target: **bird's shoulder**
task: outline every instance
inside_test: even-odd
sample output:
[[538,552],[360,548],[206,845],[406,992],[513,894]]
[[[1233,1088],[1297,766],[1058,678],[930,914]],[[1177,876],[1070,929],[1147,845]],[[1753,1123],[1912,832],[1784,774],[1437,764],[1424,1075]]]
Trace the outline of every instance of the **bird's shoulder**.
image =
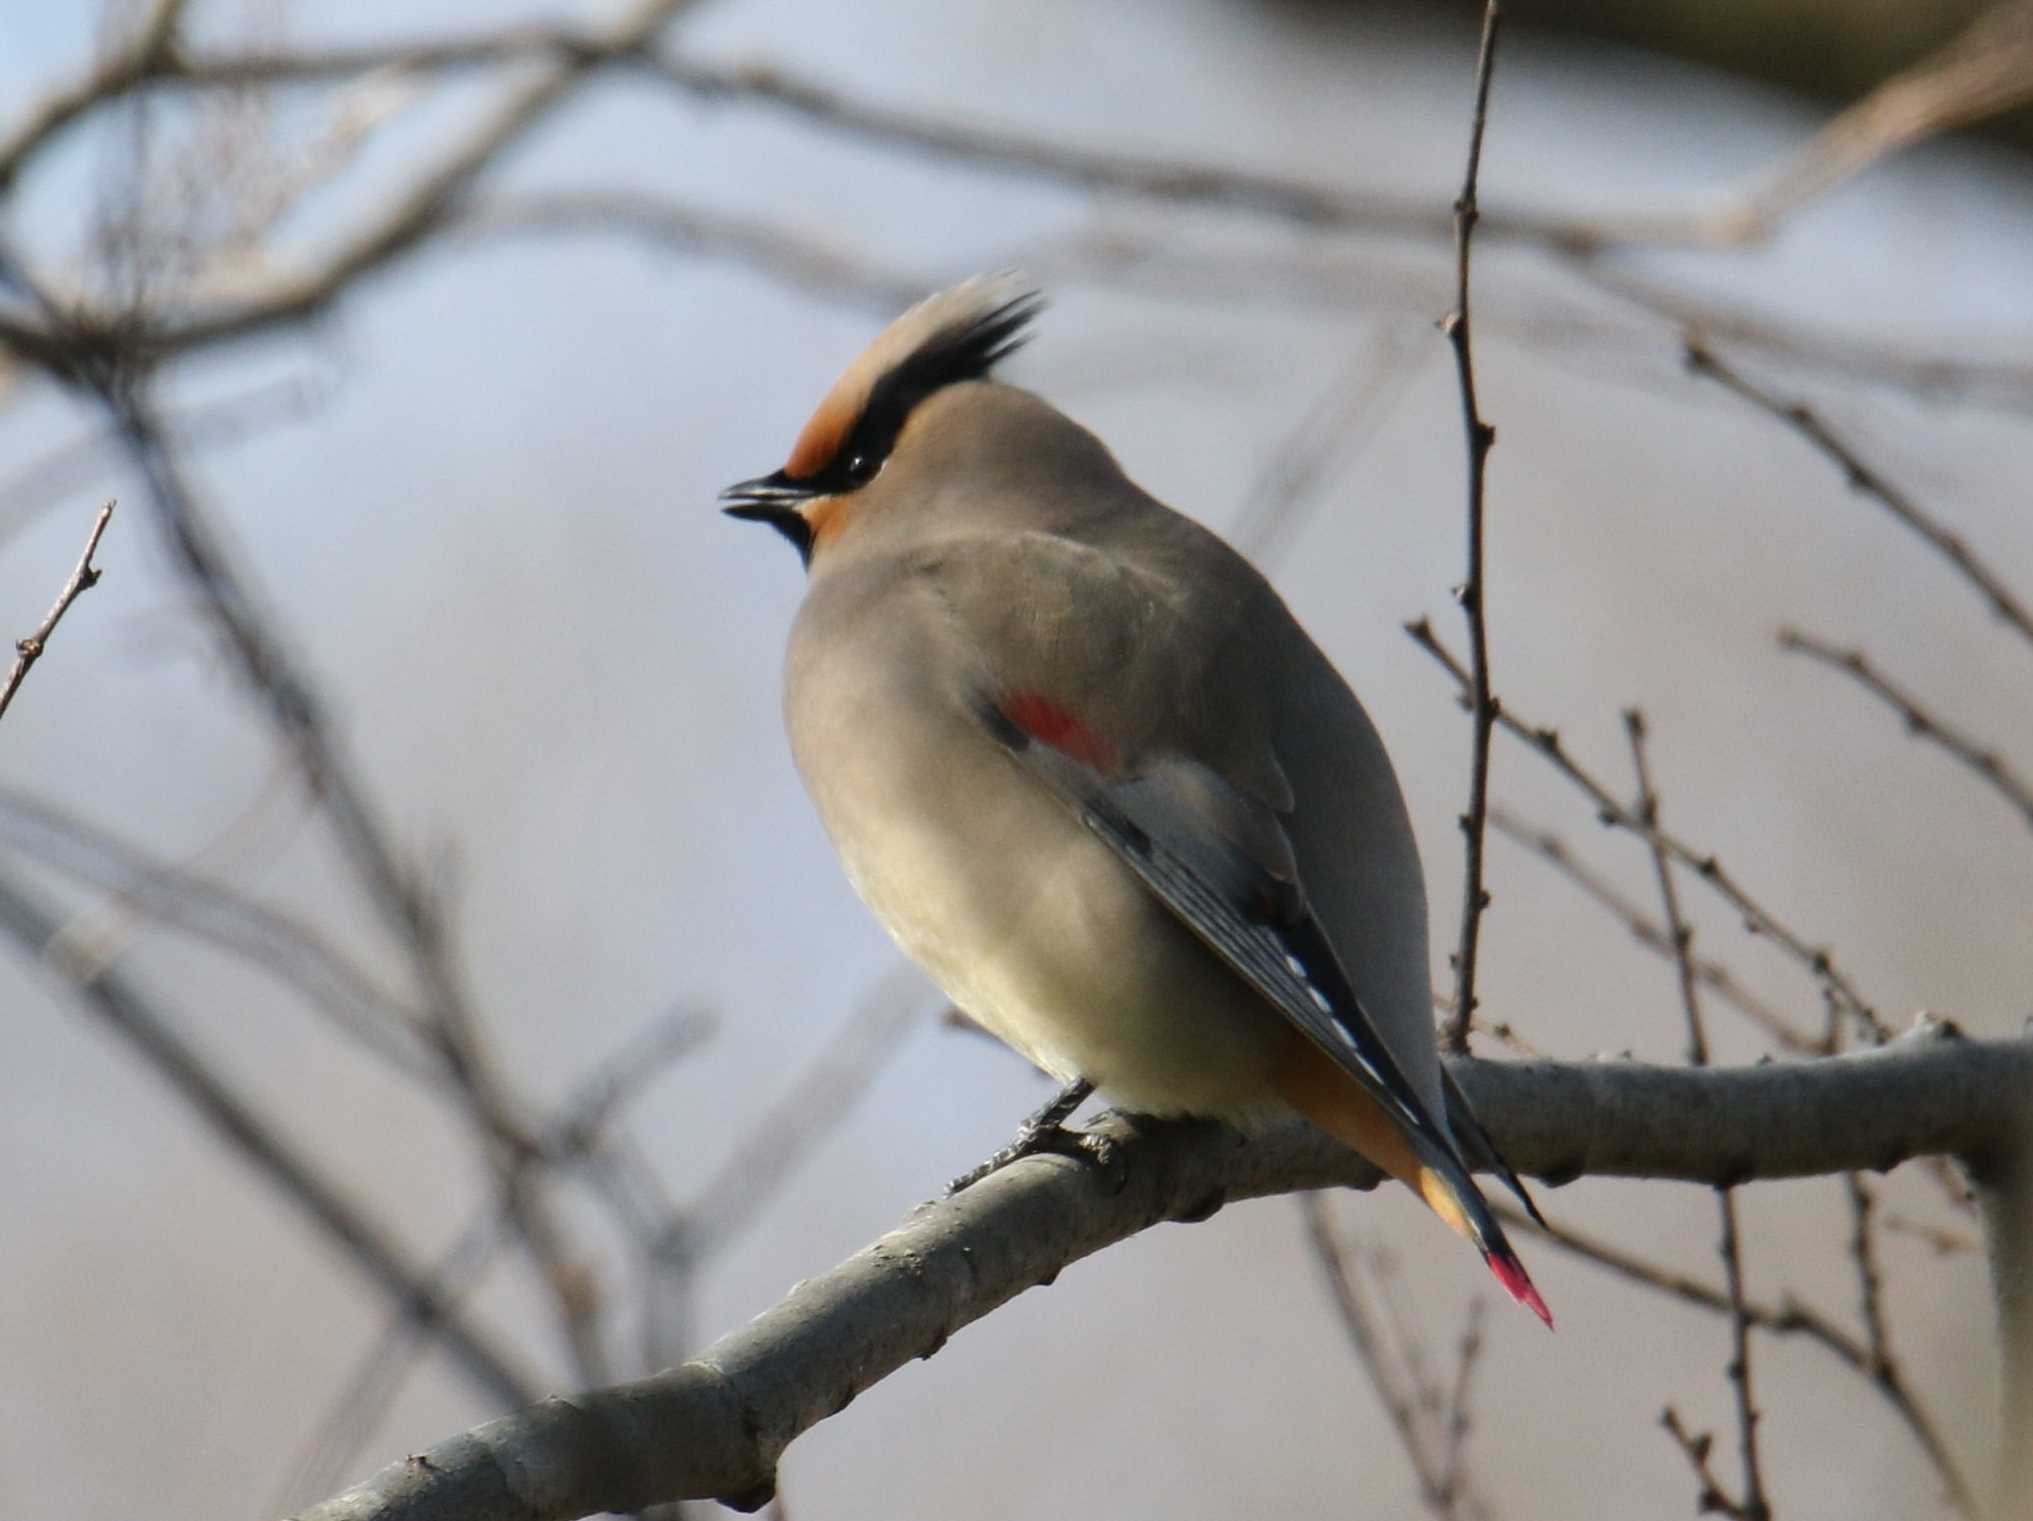
[[974,652],[989,691],[1036,694],[1106,735],[1126,766],[1156,766],[1167,756],[1193,756],[1240,793],[1286,807],[1291,795],[1270,743],[1272,716],[1262,668],[1269,652],[1252,646],[1249,631],[1267,626],[1252,616],[1260,584],[1194,544],[1133,542],[1032,529],[926,545],[912,554],[909,574],[952,631]]
[[1038,529],[949,539],[922,546],[907,557],[907,575],[969,630],[1021,644],[1050,643],[1057,655],[1086,653],[1099,664],[1168,651],[1187,661],[1205,661],[1232,637],[1246,606],[1248,590],[1214,561],[1193,565],[1166,547]]

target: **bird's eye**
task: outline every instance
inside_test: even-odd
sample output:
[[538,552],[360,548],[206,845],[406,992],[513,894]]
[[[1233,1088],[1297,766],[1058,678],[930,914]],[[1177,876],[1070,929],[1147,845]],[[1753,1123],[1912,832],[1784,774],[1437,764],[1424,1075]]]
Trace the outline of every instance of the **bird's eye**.
[[868,453],[856,453],[849,458],[846,467],[846,475],[857,485],[864,484],[880,472],[881,461],[878,457]]

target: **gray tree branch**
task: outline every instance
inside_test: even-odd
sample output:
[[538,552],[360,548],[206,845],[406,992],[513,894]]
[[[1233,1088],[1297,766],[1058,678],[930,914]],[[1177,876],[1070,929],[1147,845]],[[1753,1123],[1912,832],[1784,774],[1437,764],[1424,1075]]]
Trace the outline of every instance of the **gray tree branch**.
[[[1111,1115],[1100,1122],[1125,1150],[1120,1185],[1063,1158],[1028,1159],[954,1197],[922,1206],[898,1228],[682,1365],[643,1381],[547,1402],[452,1438],[303,1513],[299,1521],[477,1521],[510,1516],[541,1521],[698,1496],[752,1510],[772,1494],[776,1461],[795,1437],[910,1360],[935,1354],[952,1334],[1083,1257],[1160,1222],[1203,1220],[1229,1201],[1328,1185],[1374,1186],[1377,1172],[1320,1134],[1295,1124],[1247,1141],[1214,1126],[1144,1123]],[[2017,1154],[2033,1077],[2033,1039],[1975,1042],[1935,1023],[1891,1045],[1853,1056],[1742,1068],[1672,1069],[1635,1063],[1457,1063],[1459,1081],[1516,1167],[1556,1183],[1589,1174],[1721,1184],[1892,1167],[1910,1158],[1943,1153],[1971,1159],[1980,1175],[1995,1173]]]

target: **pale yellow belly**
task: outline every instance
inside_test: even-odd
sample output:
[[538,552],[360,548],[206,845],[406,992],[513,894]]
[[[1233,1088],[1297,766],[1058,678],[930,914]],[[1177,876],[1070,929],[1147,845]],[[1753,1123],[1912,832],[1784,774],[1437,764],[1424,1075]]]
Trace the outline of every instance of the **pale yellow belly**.
[[1156,1114],[1193,1114],[1244,1123],[1286,1110],[1270,1084],[1293,1039],[1281,1018],[1182,927],[1131,871],[1059,801],[985,737],[955,725],[913,723],[906,718],[864,737],[849,764],[800,765],[854,886],[899,944],[961,1009],[1038,1066],[1062,1081],[1084,1076],[1124,1108]]

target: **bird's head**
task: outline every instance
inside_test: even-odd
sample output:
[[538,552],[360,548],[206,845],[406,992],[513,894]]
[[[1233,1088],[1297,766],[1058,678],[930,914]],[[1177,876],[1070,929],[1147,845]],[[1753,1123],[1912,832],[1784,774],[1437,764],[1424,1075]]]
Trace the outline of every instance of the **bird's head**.
[[925,300],[898,317],[842,374],[804,426],[785,465],[774,473],[731,486],[719,495],[729,516],[769,524],[790,540],[806,563],[846,524],[862,492],[878,480],[906,437],[907,427],[926,401],[952,385],[987,379],[994,365],[1026,341],[1024,329],[1041,308],[1041,296],[1018,276],[1004,274],[973,278]]

